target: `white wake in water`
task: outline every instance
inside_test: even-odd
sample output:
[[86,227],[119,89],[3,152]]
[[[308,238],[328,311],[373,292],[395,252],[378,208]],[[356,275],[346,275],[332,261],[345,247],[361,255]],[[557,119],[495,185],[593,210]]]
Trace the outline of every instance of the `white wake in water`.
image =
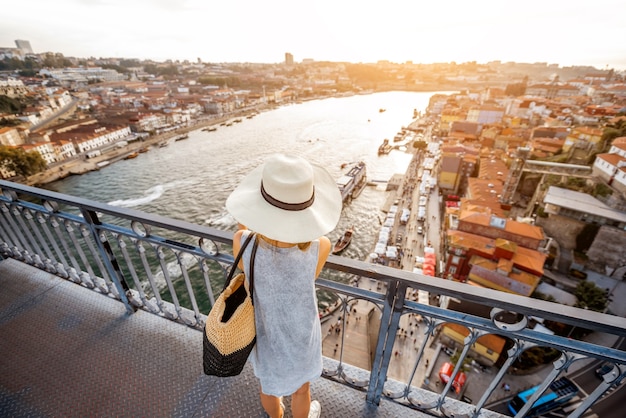
[[[188,253],[180,253],[180,265],[178,260],[174,260],[166,264],[167,273],[171,281],[174,282],[182,277],[182,268],[188,271],[198,265],[198,260],[192,255]],[[167,283],[165,274],[159,266],[153,273],[153,277],[158,288],[162,290],[167,287]]]
[[161,197],[166,190],[173,189],[180,189],[184,186],[192,184],[189,180],[178,180],[161,185],[157,185],[146,190],[142,197],[116,200],[108,203],[109,205],[121,207],[133,207],[147,204]]
[[163,193],[166,188],[162,185],[158,185],[151,188],[146,191],[144,196],[136,198],[115,200],[108,203],[109,205],[121,207],[133,207],[149,203],[159,198]]
[[211,226],[223,229],[228,229],[236,225],[237,221],[227,212],[223,212],[215,217],[205,220],[205,223]]

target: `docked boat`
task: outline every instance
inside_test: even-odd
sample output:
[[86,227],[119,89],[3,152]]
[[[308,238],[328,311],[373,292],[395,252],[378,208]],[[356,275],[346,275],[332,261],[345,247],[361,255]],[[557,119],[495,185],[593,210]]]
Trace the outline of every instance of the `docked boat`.
[[174,139],[174,141],[178,141],[188,139],[189,137],[189,135],[187,134],[183,134],[176,136]]
[[348,228],[344,233],[335,243],[332,252],[333,254],[337,254],[343,251],[350,243],[352,239],[354,233],[353,228]]
[[367,184],[366,171],[366,166],[364,162],[359,162],[350,168],[348,172],[337,180],[337,184],[342,196],[342,200],[345,202],[351,199],[356,198]]
[[124,159],[134,159],[134,158],[138,157],[139,153],[140,152],[134,152],[132,153],[127,155]]
[[378,151],[378,155],[388,154],[391,152],[392,148],[393,147],[389,144],[389,140],[388,139],[384,139],[383,143],[379,146]]
[[203,129],[202,130],[202,131],[211,132],[212,132],[217,130],[217,127],[213,126],[209,127],[207,127]]

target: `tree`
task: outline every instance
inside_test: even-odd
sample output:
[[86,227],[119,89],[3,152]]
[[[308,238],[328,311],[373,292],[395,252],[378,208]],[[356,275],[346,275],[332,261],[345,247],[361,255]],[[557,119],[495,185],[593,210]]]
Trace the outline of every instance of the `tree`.
[[4,95],[0,95],[0,113],[11,113],[9,114],[21,113],[24,108],[27,106],[23,103],[17,98],[12,98],[8,96]]
[[412,145],[416,149],[422,150],[426,149],[428,144],[424,141],[414,141]]
[[513,366],[521,370],[526,370],[534,368],[538,366],[548,364],[556,360],[560,355],[559,351],[550,347],[536,346],[538,347],[532,347],[523,351],[519,357],[514,363]]
[[[465,357],[463,361],[463,363],[460,370],[464,372],[468,372],[470,369],[471,358],[467,357]],[[461,352],[462,351],[457,351],[451,356],[450,357],[450,362],[456,367],[457,364],[460,358]]]
[[526,84],[522,83],[514,83],[512,84],[508,84],[505,89],[505,94],[509,96],[519,97],[520,96],[524,95],[526,90]]
[[28,176],[44,170],[48,165],[38,152],[27,152],[20,148],[11,147],[0,145],[0,165],[7,170],[15,172],[19,176]]
[[[608,145],[616,138],[626,136],[626,121],[620,118],[615,124],[611,125],[607,125],[604,130],[601,138],[601,142]],[[604,150],[609,147],[605,145]]]
[[593,192],[594,197],[595,196],[599,196],[604,197],[609,196],[612,194],[612,190],[610,187],[603,183],[597,183]]
[[0,119],[0,127],[7,127],[18,126],[22,124],[23,123],[22,121],[18,119],[13,119],[4,118]]
[[578,300],[575,306],[578,307],[595,311],[602,312],[606,309],[608,300],[607,297],[607,293],[602,289],[598,287],[595,283],[586,281],[581,281],[577,286],[574,292],[574,294]]
[[593,242],[600,228],[600,225],[586,223],[581,231],[576,238],[576,250],[581,253],[585,253],[589,249]]

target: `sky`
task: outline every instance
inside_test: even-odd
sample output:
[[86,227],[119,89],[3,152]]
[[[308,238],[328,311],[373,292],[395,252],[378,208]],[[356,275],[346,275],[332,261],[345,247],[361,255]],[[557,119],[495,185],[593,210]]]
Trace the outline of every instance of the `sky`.
[[602,69],[626,70],[626,3],[622,0],[386,0],[382,2],[359,0],[315,0],[304,2],[296,0],[24,0],[0,0],[2,15],[0,27],[0,47],[14,47],[16,39],[29,40],[35,53],[58,52],[66,56],[85,58],[119,57],[158,60],[185,60],[209,62],[283,63],[286,51],[294,55],[294,60],[339,61],[368,63],[386,60],[397,63],[475,62],[486,63],[490,61],[543,62],[564,66],[589,65]]

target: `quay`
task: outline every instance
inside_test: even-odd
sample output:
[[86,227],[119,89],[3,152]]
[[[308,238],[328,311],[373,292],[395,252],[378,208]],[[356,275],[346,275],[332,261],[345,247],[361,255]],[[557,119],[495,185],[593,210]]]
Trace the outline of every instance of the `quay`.
[[[401,248],[399,259],[389,261],[387,265],[409,271],[413,270],[415,256],[424,254],[424,248],[429,242],[437,248],[437,259],[441,259],[440,246],[440,216],[438,190],[433,189],[430,201],[428,222],[424,222],[426,229],[423,235],[417,233],[418,220],[416,215],[420,192],[419,183],[417,177],[424,157],[420,151],[416,149],[405,173],[394,174],[388,183],[392,191],[381,208],[382,212],[389,214],[392,206],[397,208],[395,220],[391,228],[390,241]],[[377,331],[381,324],[373,304],[360,300],[352,304],[344,321],[343,316],[347,310],[337,310],[323,325],[323,354],[337,360],[343,354],[343,361],[369,371],[375,347]],[[425,329],[415,317],[401,319],[402,328],[407,330],[406,334],[399,334],[389,368],[389,376],[400,381],[407,381],[411,374],[410,365],[416,362]],[[441,346],[432,337],[425,348],[425,357],[429,360],[428,365],[424,370],[420,369],[411,382],[418,387],[429,381],[441,351]],[[382,292],[384,284],[376,281],[357,280],[352,285],[372,291]],[[399,216],[403,209],[410,210],[410,216],[407,222],[400,222]],[[375,263],[380,261],[368,255],[364,261]],[[430,142],[431,134],[428,128],[426,139]],[[340,331],[343,326],[345,330],[345,338]],[[396,236],[402,236],[401,240],[396,243]]]

